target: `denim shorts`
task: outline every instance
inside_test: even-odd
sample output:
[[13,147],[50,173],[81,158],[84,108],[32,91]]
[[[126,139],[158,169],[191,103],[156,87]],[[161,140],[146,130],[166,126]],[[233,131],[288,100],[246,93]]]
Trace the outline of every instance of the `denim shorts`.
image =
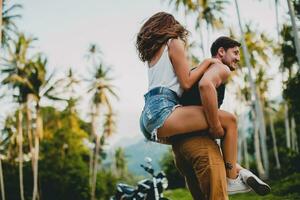
[[179,103],[179,98],[175,92],[165,87],[158,87],[154,88],[144,95],[145,101],[145,105],[141,114],[140,119],[140,128],[146,139],[156,142],[160,142],[157,136],[157,129],[160,128],[168,117],[176,107],[181,106]]

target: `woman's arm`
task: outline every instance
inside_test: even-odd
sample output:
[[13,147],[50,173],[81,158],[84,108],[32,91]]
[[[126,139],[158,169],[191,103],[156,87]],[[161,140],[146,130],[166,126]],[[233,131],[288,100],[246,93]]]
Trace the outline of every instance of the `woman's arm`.
[[198,81],[211,64],[218,62],[221,62],[216,59],[210,58],[206,59],[201,63],[195,69],[191,71],[189,67],[189,62],[187,58],[187,55],[183,41],[179,39],[173,39],[169,44],[169,56],[171,60],[174,69],[179,81],[181,87],[185,90],[186,90],[190,89],[195,82]]

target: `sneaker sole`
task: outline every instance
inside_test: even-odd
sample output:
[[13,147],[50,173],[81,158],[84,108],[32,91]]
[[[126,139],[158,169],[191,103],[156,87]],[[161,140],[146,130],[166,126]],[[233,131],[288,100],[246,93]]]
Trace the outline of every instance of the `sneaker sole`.
[[271,189],[267,184],[262,184],[257,181],[254,177],[249,177],[246,182],[247,182],[248,185],[258,194],[263,196],[269,193],[270,193]]

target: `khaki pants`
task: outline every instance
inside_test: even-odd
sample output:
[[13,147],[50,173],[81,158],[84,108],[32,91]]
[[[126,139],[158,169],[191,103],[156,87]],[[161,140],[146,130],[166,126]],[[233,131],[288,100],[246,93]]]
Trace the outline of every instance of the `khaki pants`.
[[223,158],[222,157],[218,146],[215,141],[206,136],[192,136],[194,137],[187,138],[180,140],[172,142],[172,145],[175,161],[176,166],[182,175],[184,176],[189,189],[192,195],[195,200],[228,200],[227,189],[226,175]]

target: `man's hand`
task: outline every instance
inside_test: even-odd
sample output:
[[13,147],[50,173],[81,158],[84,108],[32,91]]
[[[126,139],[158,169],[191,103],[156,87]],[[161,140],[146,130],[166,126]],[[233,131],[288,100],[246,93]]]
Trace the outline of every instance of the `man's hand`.
[[214,126],[209,128],[209,132],[212,137],[215,138],[222,138],[224,135],[224,130],[219,122],[218,125]]

